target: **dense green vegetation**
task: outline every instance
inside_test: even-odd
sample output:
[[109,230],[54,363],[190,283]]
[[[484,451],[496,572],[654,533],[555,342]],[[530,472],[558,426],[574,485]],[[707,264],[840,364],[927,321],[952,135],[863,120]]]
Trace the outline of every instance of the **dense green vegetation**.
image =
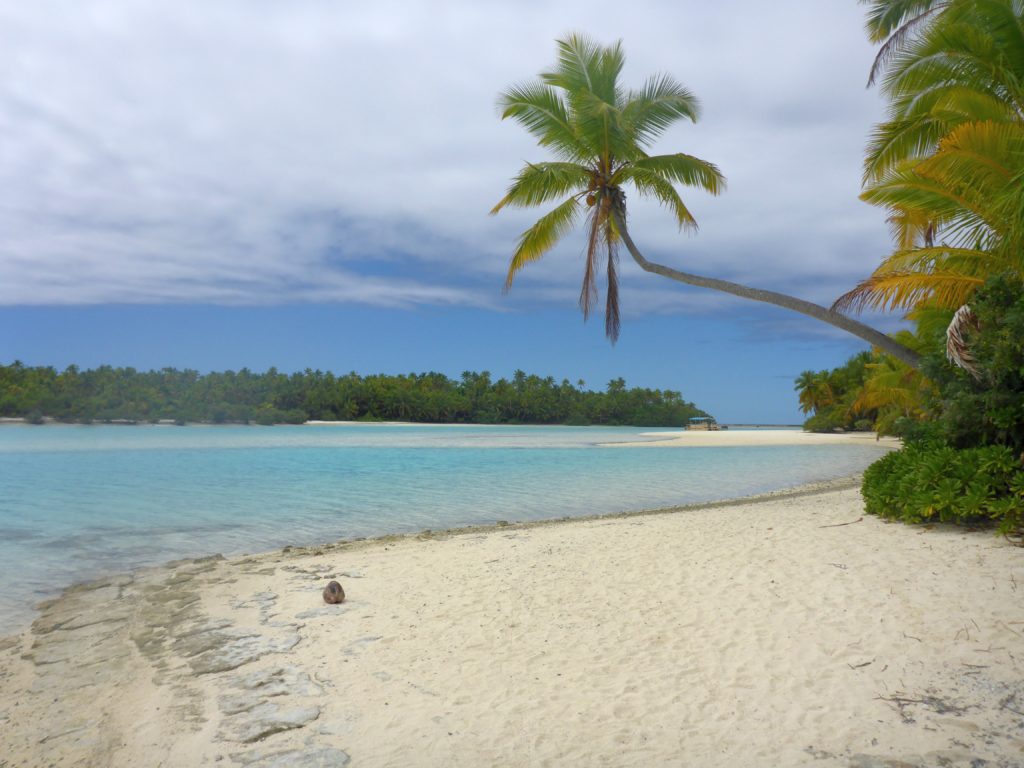
[[862,352],[850,358],[843,366],[832,370],[804,371],[797,380],[796,386],[802,411],[813,414],[804,423],[804,430],[818,432],[849,431],[865,431],[873,429],[877,416],[877,409],[861,409],[857,404],[868,370],[868,366],[874,364],[876,356],[869,352]]
[[863,496],[869,513],[910,523],[933,522],[965,524],[996,523],[1002,533],[1012,533],[1024,529],[1024,473],[1017,455],[1007,446],[991,445],[976,448],[958,449],[946,446],[912,443],[902,450],[890,454],[870,466],[864,473]]
[[[797,382],[802,405],[814,411],[805,428],[827,430],[847,426],[856,416],[880,431],[902,436],[907,447],[873,464],[865,474],[863,490],[868,512],[909,522],[936,521],[970,524],[994,521],[1003,532],[1024,532],[1024,282],[1014,277],[998,276],[989,279],[971,300],[972,322],[963,329],[963,338],[969,353],[969,369],[952,365],[947,359],[944,334],[934,334],[922,366],[929,379],[901,368],[877,353],[860,353],[835,371],[805,372]],[[875,385],[878,370],[898,372],[913,384],[887,394]],[[872,393],[885,395],[887,404],[873,412],[857,405],[871,402]],[[904,410],[897,403],[909,402],[914,406]],[[892,409],[904,415],[891,419]]]
[[868,31],[874,41],[883,43],[871,75],[889,102],[889,114],[872,135],[865,162],[865,201],[887,210],[895,247],[870,276],[835,303],[840,310],[874,308],[906,310],[914,330],[901,333],[904,344],[922,356],[916,370],[878,351],[858,356],[834,371],[804,372],[796,383],[809,428],[827,430],[869,424],[879,431],[902,435],[907,447],[873,465],[865,474],[863,491],[869,512],[910,522],[933,520],[962,523],[997,522],[1001,531],[1024,533],[1024,90],[1024,6],[1017,0],[863,0],[869,4]]
[[308,420],[392,420],[439,423],[493,423],[667,426],[682,426],[690,417],[708,415],[672,390],[628,389],[621,378],[610,381],[604,393],[585,390],[581,381],[577,386],[516,371],[512,379],[492,381],[489,373],[464,372],[458,382],[438,373],[361,376],[353,372],[342,376],[313,370],[287,375],[272,369],[259,375],[246,369],[201,375],[193,370],[166,369],[146,372],[106,366],[84,372],[73,365],[61,373],[50,367],[29,367],[18,362],[0,368],[0,417],[20,417],[37,422],[46,417],[68,422],[117,421],[153,422],[158,421],[228,423],[301,423]]

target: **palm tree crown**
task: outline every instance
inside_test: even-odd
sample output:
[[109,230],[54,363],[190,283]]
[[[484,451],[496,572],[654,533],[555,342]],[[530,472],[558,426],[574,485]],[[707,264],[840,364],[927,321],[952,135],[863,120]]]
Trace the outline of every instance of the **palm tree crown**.
[[681,229],[696,229],[696,222],[673,185],[694,186],[716,195],[725,189],[725,180],[716,165],[685,154],[648,155],[647,150],[677,120],[697,121],[700,112],[696,98],[670,76],[661,74],[649,78],[640,90],[624,90],[617,81],[625,60],[620,42],[604,47],[579,34],[557,41],[558,60],[552,71],[541,73],[538,80],[515,86],[502,93],[498,102],[502,117],[516,120],[559,160],[526,164],[512,182],[505,196],[491,210],[492,215],[508,206],[531,207],[561,201],[520,236],[509,265],[505,288],[510,289],[515,276],[525,265],[542,257],[586,214],[587,239],[584,274],[579,303],[586,318],[597,300],[597,275],[603,259],[607,277],[605,325],[608,337],[614,342],[619,334],[617,247],[620,237],[615,215],[624,213],[624,185],[630,184],[642,197],[652,198],[671,211]]

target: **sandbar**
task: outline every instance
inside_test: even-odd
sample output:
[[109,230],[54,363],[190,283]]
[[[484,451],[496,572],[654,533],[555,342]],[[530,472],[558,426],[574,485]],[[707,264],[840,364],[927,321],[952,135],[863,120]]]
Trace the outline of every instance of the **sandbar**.
[[[1024,764],[1024,550],[989,532],[893,524],[865,515],[856,483],[848,482],[758,500],[711,504],[672,512],[477,528],[283,550],[252,556],[182,561],[74,588],[45,605],[30,630],[0,640],[0,766],[821,766],[1019,766]],[[324,605],[320,592],[331,578],[341,582],[349,599],[341,605]]]
[[646,439],[640,441],[608,442],[600,445],[611,447],[719,447],[805,445],[809,446],[862,444],[891,449],[898,448],[901,442],[897,437],[877,436],[875,432],[815,433],[792,429],[710,430],[683,430],[676,432],[644,432],[639,434]]

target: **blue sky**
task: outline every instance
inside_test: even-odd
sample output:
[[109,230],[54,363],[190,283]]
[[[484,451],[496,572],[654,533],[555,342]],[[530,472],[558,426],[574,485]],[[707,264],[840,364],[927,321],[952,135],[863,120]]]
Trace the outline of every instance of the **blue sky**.
[[[487,213],[523,162],[546,158],[517,125],[499,120],[493,104],[500,89],[531,78],[554,61],[554,38],[579,29],[606,43],[621,37],[629,60],[622,81],[632,87],[654,72],[668,71],[699,95],[703,120],[670,130],[654,151],[686,151],[720,165],[730,184],[722,198],[682,191],[702,227],[696,236],[678,233],[665,211],[631,200],[631,230],[648,257],[678,268],[781,291],[826,304],[869,272],[889,248],[884,215],[858,201],[861,156],[867,133],[883,112],[878,94],[863,87],[874,52],[862,34],[862,8],[853,0],[707,3],[690,0],[638,2],[625,19],[612,2],[464,2],[354,4],[321,0],[226,0],[219,2],[0,0],[0,264],[0,362],[92,366],[355,370],[361,373],[484,370],[506,376],[516,369],[600,386],[620,375],[630,384],[675,389],[725,421],[798,422],[792,379],[802,370],[834,366],[864,345],[807,318],[674,284],[622,261],[624,332],[615,348],[605,342],[600,317],[584,325],[577,309],[583,238],[571,236],[503,295],[500,287],[515,238],[540,212]],[[897,327],[892,318],[873,318],[885,331]]]

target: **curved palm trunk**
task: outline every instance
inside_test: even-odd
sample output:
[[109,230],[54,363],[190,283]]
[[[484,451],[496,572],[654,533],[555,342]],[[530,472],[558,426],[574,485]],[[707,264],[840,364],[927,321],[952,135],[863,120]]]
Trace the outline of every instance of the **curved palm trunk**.
[[751,288],[728,281],[685,273],[647,260],[640,252],[630,237],[622,209],[615,207],[613,214],[619,233],[630,254],[642,269],[685,284],[711,289],[793,310],[838,327],[858,337],[916,369],[920,368],[920,355],[877,330],[837,312],[801,299],[772,291]]

